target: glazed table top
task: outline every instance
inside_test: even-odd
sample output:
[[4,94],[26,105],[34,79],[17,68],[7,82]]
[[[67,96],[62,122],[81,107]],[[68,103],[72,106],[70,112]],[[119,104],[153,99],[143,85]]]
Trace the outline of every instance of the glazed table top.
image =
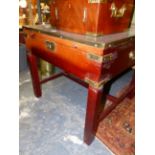
[[117,33],[108,35],[98,36],[99,37],[84,35],[78,34],[67,32],[62,31],[49,27],[51,26],[41,25],[27,25],[23,27],[37,32],[38,32],[46,34],[57,37],[69,40],[76,41],[78,42],[87,44],[93,46],[100,47],[104,47],[105,45],[106,44],[121,40],[131,37],[134,37],[134,30],[132,29],[128,29],[130,30],[121,33]]

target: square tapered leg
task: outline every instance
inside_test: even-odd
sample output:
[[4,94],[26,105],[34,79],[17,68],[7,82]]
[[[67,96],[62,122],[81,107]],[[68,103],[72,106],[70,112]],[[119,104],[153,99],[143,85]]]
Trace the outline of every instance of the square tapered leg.
[[85,121],[84,138],[84,142],[89,145],[93,140],[95,135],[94,136],[94,131],[97,125],[98,120],[97,116],[98,118],[98,113],[101,101],[102,95],[102,89],[97,89],[90,86],[89,85],[88,92],[87,104],[86,113]]
[[31,74],[32,81],[34,93],[36,97],[41,97],[42,93],[41,90],[41,86],[39,76],[38,70],[36,57],[32,54],[30,52],[29,54],[28,52],[27,57],[29,64],[29,66]]

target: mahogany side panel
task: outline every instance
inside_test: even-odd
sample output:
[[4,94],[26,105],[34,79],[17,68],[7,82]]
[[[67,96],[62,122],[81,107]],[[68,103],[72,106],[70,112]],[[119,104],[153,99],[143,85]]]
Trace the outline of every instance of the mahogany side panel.
[[127,42],[123,43],[122,41],[122,45],[116,45],[115,47],[111,47],[107,48],[104,52],[105,55],[109,53],[113,53],[114,54],[116,58],[113,60],[109,62],[103,64],[102,72],[102,76],[104,74],[110,74],[111,77],[114,77],[118,75],[127,69],[132,68],[130,67],[134,66],[135,62],[134,58],[135,52],[135,47],[134,43],[135,39],[134,38],[130,38]]
[[[29,48],[32,52],[33,53],[38,56],[53,64],[54,65],[63,69],[67,72],[72,74],[78,77],[84,81],[86,77],[91,79],[95,81],[100,81],[101,70],[102,68],[102,64],[100,63],[95,62],[88,59],[88,52],[89,50],[95,53],[100,53],[99,48],[98,50],[94,50],[95,48],[88,46],[79,46],[79,44],[75,44],[71,41],[69,41],[59,38],[49,36],[38,33],[32,35],[30,31],[28,31],[28,36],[31,36],[26,39],[27,48]],[[49,49],[48,49],[46,45],[46,41],[50,41],[54,42],[55,46],[54,52]],[[102,52],[103,54],[103,49]]]
[[[122,32],[128,30],[129,27],[131,22],[134,9],[134,0],[126,0],[128,1],[122,0],[109,0],[107,4],[101,4],[99,8],[99,14],[98,19],[97,32],[100,34],[109,34],[113,33]],[[124,14],[123,17],[113,17],[112,18],[111,13],[112,15],[111,8],[113,2],[118,10],[119,9],[124,5],[126,9]]]
[[[78,43],[74,41],[69,40],[48,35],[36,32],[27,31],[28,36],[26,40],[27,47],[31,50],[34,54],[44,58],[47,61],[57,66],[78,77],[82,80],[84,80],[87,78],[97,82],[102,81],[105,77],[109,76],[111,78],[115,77],[123,71],[133,66],[134,64],[134,59],[131,57],[130,59],[130,54],[134,54],[134,38],[132,37],[127,40],[123,41],[119,43],[111,44],[112,48],[110,46],[105,49],[101,48],[98,48],[84,44]],[[100,57],[103,57],[109,54],[115,55],[114,56],[114,60],[112,60],[105,62],[100,62],[100,63],[90,59],[89,56],[91,54],[96,55]],[[52,42],[54,45],[54,50],[50,50],[47,46],[46,43],[47,41]]]
[[52,26],[59,28],[62,30],[67,31],[72,31],[72,30],[77,33],[79,32],[79,30],[83,33],[85,33],[86,29],[84,20],[83,16],[83,12],[86,4],[86,1],[85,0],[81,1],[77,0],[72,1],[72,0],[56,0],[51,2],[51,20]]

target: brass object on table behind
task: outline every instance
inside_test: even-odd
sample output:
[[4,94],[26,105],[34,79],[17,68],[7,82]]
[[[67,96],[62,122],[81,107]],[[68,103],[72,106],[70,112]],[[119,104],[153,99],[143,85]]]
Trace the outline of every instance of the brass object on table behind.
[[39,65],[40,69],[40,75],[41,79],[48,77],[54,73],[55,71],[55,67],[51,64],[46,61],[45,61],[41,59],[40,60],[39,64],[40,63]]

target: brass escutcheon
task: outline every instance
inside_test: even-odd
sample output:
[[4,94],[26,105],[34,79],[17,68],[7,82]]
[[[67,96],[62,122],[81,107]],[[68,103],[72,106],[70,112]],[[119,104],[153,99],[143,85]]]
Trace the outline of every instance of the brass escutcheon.
[[46,41],[45,44],[46,42],[46,47],[52,51],[56,50],[55,49],[55,43],[50,41]]

